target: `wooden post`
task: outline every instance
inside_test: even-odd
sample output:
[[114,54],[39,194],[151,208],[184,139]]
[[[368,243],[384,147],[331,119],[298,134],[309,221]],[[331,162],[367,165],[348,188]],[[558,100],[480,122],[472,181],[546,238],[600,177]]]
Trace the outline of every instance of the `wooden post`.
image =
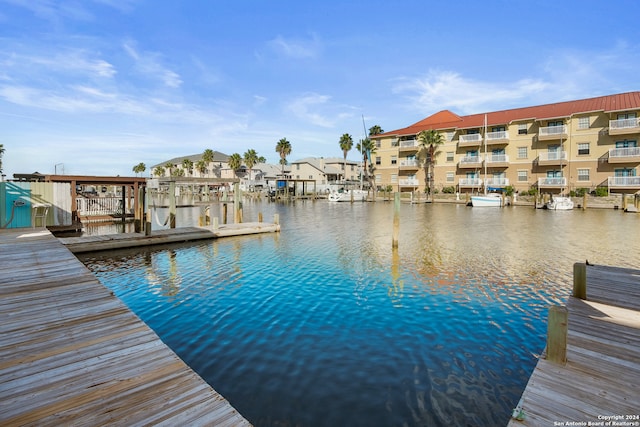
[[151,191],[147,191],[146,194],[145,200],[146,214],[144,231],[146,236],[150,236],[151,235],[152,227],[152,214],[151,207],[149,201],[149,200],[152,196]]
[[393,225],[392,248],[397,248],[399,243],[398,241],[399,239],[400,207],[400,193],[396,192],[394,195],[394,210]]
[[627,207],[627,199],[626,194],[622,194],[622,210],[625,211],[626,211]]
[[583,195],[583,205],[582,209],[585,210],[587,209],[587,194],[585,190],[585,193]]
[[223,203],[222,210],[223,210],[222,214],[223,220],[223,224],[227,224],[227,213],[228,207],[227,203]]
[[258,222],[261,223],[263,222],[263,216],[262,212],[259,212],[258,215]]
[[564,306],[552,306],[549,308],[548,321],[546,358],[548,361],[559,364],[565,364],[566,362],[568,323],[568,309]]
[[169,186],[169,218],[170,228],[172,229],[176,228],[176,194],[175,196],[176,186],[175,181],[170,181]]
[[217,217],[212,217],[212,226],[213,230],[217,230],[219,227],[219,218]]
[[127,186],[123,185],[121,189],[122,189],[121,199],[122,209],[122,216],[121,214],[122,223],[124,224],[126,220],[126,206],[127,190]]
[[586,263],[574,263],[573,268],[573,297],[585,300],[587,298],[586,275]]
[[234,223],[237,223],[236,224],[241,222],[240,201],[241,196],[240,193],[239,182],[235,182],[234,185]]
[[279,214],[274,214],[274,224],[279,225]]
[[[135,233],[140,233],[142,230],[142,223],[143,209],[141,201],[144,200],[144,187],[140,186],[135,192],[134,211],[134,229]],[[136,185],[137,188],[137,182]]]

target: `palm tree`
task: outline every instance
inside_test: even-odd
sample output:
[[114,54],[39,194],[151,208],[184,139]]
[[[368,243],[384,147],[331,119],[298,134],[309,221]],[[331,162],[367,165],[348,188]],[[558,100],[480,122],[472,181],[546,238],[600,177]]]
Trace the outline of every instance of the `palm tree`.
[[169,162],[167,162],[164,166],[164,168],[168,170],[168,175],[170,176],[174,176],[173,173],[173,169],[175,165],[173,163]]
[[418,157],[422,159],[423,165],[425,172],[425,179],[427,194],[431,194],[433,187],[433,179],[435,162],[435,158],[438,153],[437,150],[437,146],[444,144],[444,137],[440,133],[433,129],[428,130],[423,130],[416,136],[420,146],[418,153]]
[[206,162],[207,164],[213,162],[214,158],[214,151],[211,149],[205,149],[202,155],[202,160]]
[[235,176],[237,177],[237,171],[239,171],[242,165],[242,157],[239,153],[234,153],[228,157],[228,163],[229,167],[233,170]]
[[339,143],[340,147],[343,152],[344,160],[344,167],[343,169],[344,173],[343,178],[345,182],[346,180],[346,160],[348,152],[352,149],[353,145],[353,140],[351,136],[347,133],[346,133],[341,136]]
[[187,158],[184,158],[182,162],[183,169],[190,174],[192,173],[193,165],[193,161]]
[[290,154],[292,149],[291,144],[286,138],[281,138],[278,142],[274,151],[278,152],[281,158],[280,163],[282,167],[282,175],[284,175],[284,167],[287,163],[286,157]]
[[243,159],[245,163],[245,164],[249,170],[249,180],[251,180],[251,175],[253,166],[254,166],[258,163],[260,159],[257,153],[254,149],[248,149],[244,154]]
[[376,148],[374,142],[369,138],[365,138],[364,140],[360,140],[360,142],[356,145],[356,149],[362,154],[363,162],[363,170],[364,178],[370,185],[370,180],[368,176],[369,172],[367,165],[372,153],[375,153]]
[[3,144],[0,144],[0,174],[2,173],[3,169],[2,162],[2,158],[5,151]]
[[375,125],[370,128],[369,129],[369,136],[373,136],[384,133],[384,131],[379,125]]
[[146,165],[142,162],[133,167],[132,170],[136,175],[143,173],[146,169]]
[[163,177],[165,173],[165,168],[161,166],[156,166],[153,171],[153,175],[160,177]]
[[197,161],[195,165],[195,169],[199,172],[202,177],[207,170],[207,163],[204,159],[200,159],[202,160]]

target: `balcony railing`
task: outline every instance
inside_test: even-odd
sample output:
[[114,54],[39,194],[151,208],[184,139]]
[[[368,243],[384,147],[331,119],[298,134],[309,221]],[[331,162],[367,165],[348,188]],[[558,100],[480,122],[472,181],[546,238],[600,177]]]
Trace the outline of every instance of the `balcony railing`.
[[413,167],[417,168],[419,165],[418,166],[418,161],[415,159],[403,159],[405,160],[400,160],[399,165],[401,167]]
[[458,141],[458,145],[461,146],[476,146],[481,144],[482,140],[482,135],[480,134],[469,134],[465,135],[460,135]]
[[567,181],[566,177],[548,177],[544,178],[539,178],[538,181],[538,187],[564,187],[567,185]]
[[481,163],[482,161],[482,156],[476,155],[478,156],[465,156],[460,158],[459,161],[462,164],[474,164]]
[[491,178],[487,178],[486,181],[486,185],[489,187],[504,187],[509,185],[509,180],[508,178],[498,177],[495,177]]
[[609,150],[609,163],[619,163],[640,161],[640,147],[628,147],[626,148],[617,148]]
[[539,134],[540,138],[549,137],[559,137],[567,134],[567,129],[566,125],[561,125],[557,126],[543,127],[539,128]]
[[[122,197],[90,197],[92,198],[77,197],[76,200],[78,215],[85,216],[95,216],[118,215],[122,214]],[[131,199],[128,205],[133,206]]]
[[567,151],[548,151],[546,152],[540,152],[538,158],[538,162],[557,162],[567,160]]
[[401,179],[398,181],[400,186],[418,186],[419,184],[419,180],[417,179]]
[[509,136],[508,131],[498,131],[494,132],[491,132],[487,133],[487,143],[495,142],[500,141],[507,141],[509,140]]
[[483,182],[484,181],[480,178],[461,178],[458,183],[460,187],[481,187]]
[[493,163],[508,163],[509,159],[508,155],[504,154],[489,154],[487,157],[487,164],[490,165]]
[[407,140],[399,141],[399,148],[403,149],[404,148],[417,148],[419,145],[418,141],[414,139],[410,140]]
[[640,188],[640,176],[622,176],[620,177],[608,177],[608,185],[611,189],[611,187],[635,187]]
[[640,130],[640,118],[630,118],[626,119],[610,120],[609,123],[609,134],[617,134],[639,132]]

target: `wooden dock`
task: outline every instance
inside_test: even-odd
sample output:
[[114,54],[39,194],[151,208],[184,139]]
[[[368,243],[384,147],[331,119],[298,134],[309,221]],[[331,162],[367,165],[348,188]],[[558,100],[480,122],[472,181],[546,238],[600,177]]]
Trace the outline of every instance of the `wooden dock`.
[[142,233],[125,233],[105,235],[58,238],[72,253],[119,249],[143,246],[191,241],[253,234],[270,233],[280,231],[280,224],[258,222],[250,223],[226,224],[216,228],[208,227],[186,227],[154,231],[149,236]]
[[221,396],[194,372],[109,290],[46,229],[0,230],[0,426],[88,426],[105,425],[128,426],[159,425],[175,426],[182,425],[250,426],[248,422]]
[[[531,376],[517,409],[522,409],[523,421],[512,419],[508,426],[625,425],[640,425],[640,349],[640,270],[586,265],[586,300],[570,296],[566,305],[568,312],[568,330],[566,336],[566,363],[557,363],[541,358]],[[620,424],[606,424],[609,420]]]

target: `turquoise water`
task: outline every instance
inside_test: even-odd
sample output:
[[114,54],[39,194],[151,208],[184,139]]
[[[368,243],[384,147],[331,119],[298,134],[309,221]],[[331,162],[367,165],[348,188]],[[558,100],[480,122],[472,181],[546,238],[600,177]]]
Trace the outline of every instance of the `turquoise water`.
[[282,233],[82,256],[81,260],[169,345],[183,359],[255,426],[489,426],[506,424],[545,345],[547,308],[564,301],[570,292],[572,263],[580,261],[636,267],[640,246],[634,236],[640,216],[611,211],[547,212],[528,208],[482,209],[451,205],[402,205],[399,250],[391,250],[392,204],[330,204],[326,202],[299,202],[292,204],[257,202],[245,204],[245,221],[263,212],[266,220],[279,212]]

